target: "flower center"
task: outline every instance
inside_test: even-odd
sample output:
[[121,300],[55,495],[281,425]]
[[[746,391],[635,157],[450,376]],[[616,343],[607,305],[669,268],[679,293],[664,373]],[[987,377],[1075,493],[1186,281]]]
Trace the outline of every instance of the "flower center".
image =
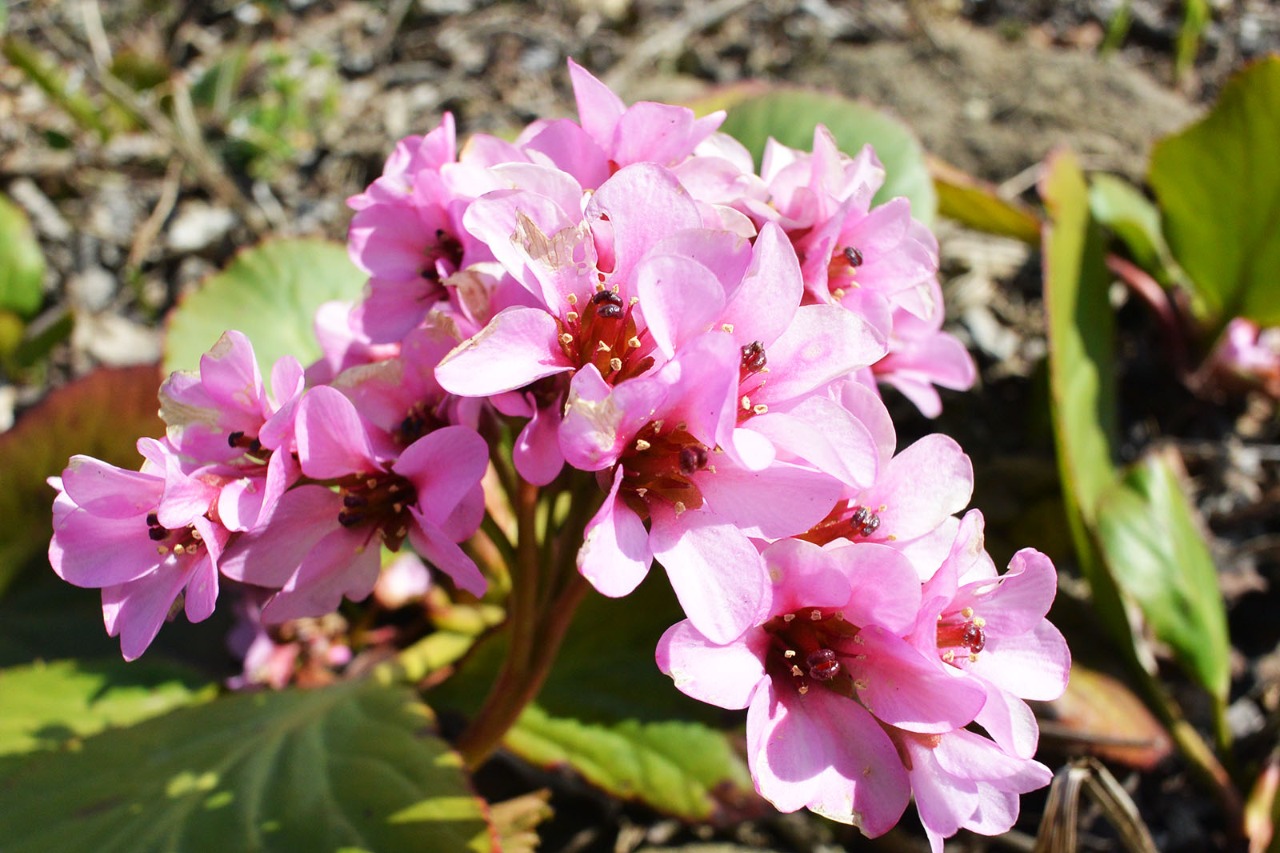
[[772,640],[765,667],[778,687],[789,682],[800,695],[806,695],[815,683],[847,697],[853,697],[856,690],[866,686],[853,675],[860,669],[859,662],[866,657],[860,648],[859,628],[846,622],[842,612],[813,608],[803,608],[795,612],[774,617],[762,627]]
[[643,519],[649,518],[649,502],[656,497],[669,501],[677,514],[703,506],[703,498],[693,478],[699,471],[708,470],[714,472],[707,447],[691,435],[682,423],[668,430],[661,420],[649,424],[637,434],[637,438],[620,457],[619,462],[623,469],[623,480],[619,493],[628,506]]
[[414,405],[391,433],[393,439],[399,447],[407,447],[430,432],[449,425],[448,421],[439,410],[444,405],[432,406],[423,400]]
[[844,296],[848,288],[859,286],[856,280],[856,271],[864,262],[864,256],[858,248],[851,246],[844,246],[833,254],[828,266],[828,279],[831,285],[830,290],[833,297],[838,300]]
[[[839,538],[854,541],[861,539],[869,539],[878,532],[881,526],[880,513],[887,509],[883,505],[874,510],[868,507],[851,503],[838,503],[825,519],[806,532],[797,537],[822,546]],[[894,539],[892,535],[887,536],[881,535],[877,540]]]
[[146,516],[149,538],[157,544],[157,550],[160,555],[167,556],[171,553],[176,556],[191,555],[196,554],[203,543],[201,533],[193,526],[176,529],[169,529],[160,525],[157,514],[153,512]]
[[416,488],[404,477],[387,471],[371,474],[352,475],[339,483],[343,508],[338,515],[338,523],[347,528],[370,527],[370,534],[380,531],[387,548],[392,551],[398,550],[407,534],[411,520],[409,508],[417,502]]
[[970,663],[975,662],[986,644],[985,619],[976,615],[972,608],[966,607],[957,612],[940,614],[937,629],[937,642],[943,661],[954,664],[959,660],[967,659]]
[[581,307],[577,297],[571,293],[567,298],[570,308],[558,322],[560,345],[567,358],[580,368],[592,363],[604,378],[613,385],[644,373],[655,363],[638,331],[634,316],[635,297],[626,303],[614,290],[600,289]]
[[[438,284],[442,279],[460,267],[463,254],[463,246],[457,238],[442,228],[437,228],[435,232],[435,242],[427,245],[424,249],[424,265],[420,272],[421,277],[426,281]],[[444,276],[440,273],[444,267]]]

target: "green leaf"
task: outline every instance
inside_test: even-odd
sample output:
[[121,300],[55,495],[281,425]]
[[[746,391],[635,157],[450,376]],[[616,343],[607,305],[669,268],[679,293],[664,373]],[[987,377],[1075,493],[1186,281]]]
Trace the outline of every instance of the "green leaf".
[[0,194],[0,310],[10,310],[27,317],[36,313],[43,301],[43,283],[46,267],[45,260],[24,211],[5,196]]
[[1039,242],[1042,223],[1036,214],[1020,202],[1001,197],[994,186],[979,180],[955,167],[938,160],[931,160],[929,165],[938,199],[938,213],[954,220],[969,228],[991,234],[1009,237],[1033,244]]
[[1103,235],[1090,216],[1087,185],[1076,157],[1063,149],[1049,156],[1040,191],[1049,215],[1043,242],[1043,279],[1049,343],[1050,410],[1066,512],[1081,569],[1089,583],[1100,621],[1128,656],[1136,654],[1132,633],[1114,580],[1108,575],[1093,535],[1099,500],[1117,477],[1112,459],[1117,423],[1114,365],[1114,318],[1108,298],[1109,278],[1105,265]]
[[127,726],[192,703],[210,699],[216,690],[212,685],[202,685],[198,676],[186,669],[151,662],[128,664],[119,659],[112,661],[83,661],[65,660],[0,670],[0,755],[54,748],[112,727]]
[[43,852],[139,853],[194,850],[315,851],[439,851],[486,850],[491,848],[484,806],[472,792],[458,756],[432,732],[433,716],[406,691],[362,681],[310,691],[244,694],[188,708],[123,729],[87,738],[78,750],[36,755],[23,762],[7,761],[0,765],[0,815],[6,853]]
[[350,262],[344,245],[325,241],[298,239],[268,241],[239,254],[223,272],[213,275],[170,314],[167,329],[165,370],[196,370],[200,358],[226,330],[237,329],[250,337],[264,376],[280,356],[293,355],[305,365],[321,354],[313,332],[313,314],[322,303],[332,300],[353,300],[358,298],[367,278]]
[[1280,56],[1254,62],[1226,83],[1215,106],[1205,118],[1183,131],[1159,141],[1153,148],[1148,178],[1164,215],[1164,232],[1173,255],[1192,281],[1198,310],[1209,326],[1210,338],[1231,318],[1242,315],[1262,325],[1280,325],[1280,300],[1276,294],[1276,270],[1280,268],[1280,157],[1276,156],[1276,140],[1280,138]]
[[1175,465],[1166,454],[1150,453],[1128,470],[1100,501],[1098,520],[1099,540],[1111,571],[1125,596],[1137,604],[1155,638],[1169,646],[1185,669],[1219,702],[1225,702],[1230,681],[1229,662],[1230,646],[1224,605],[1213,560],[1184,492]]
[[629,720],[610,726],[585,724],[573,719],[551,717],[536,705],[528,707],[504,740],[504,746],[534,764],[545,767],[569,765],[590,782],[618,798],[639,800],[664,812],[690,820],[718,820],[739,809],[753,798],[750,776],[741,758],[734,752],[724,734],[700,724],[680,722],[646,723]]
[[756,97],[746,98],[732,106],[721,129],[746,146],[759,165],[768,137],[772,137],[783,145],[811,152],[814,128],[821,123],[831,131],[842,151],[855,156],[865,144],[872,144],[886,171],[886,182],[873,199],[876,204],[904,195],[911,200],[912,215],[926,225],[931,225],[937,211],[937,199],[920,143],[904,124],[877,108],[833,94],[799,89],[776,88]]
[[51,393],[44,401],[24,414],[13,429],[0,435],[0,528],[0,592],[4,589],[24,566],[42,554],[52,533],[51,510],[55,492],[44,480],[61,472],[72,454],[82,453],[128,469],[138,469],[142,461],[135,448],[137,437],[163,435],[163,425],[157,416],[159,375],[154,367],[143,366],[118,369],[100,369]]
[[1079,164],[1072,152],[1060,151],[1050,157],[1040,193],[1050,214],[1043,247],[1045,303],[1049,319],[1051,407],[1060,465],[1069,504],[1078,508],[1087,523],[1095,519],[1098,500],[1115,478],[1112,449],[1117,435],[1116,388],[1114,369],[1114,316],[1108,297],[1110,278],[1105,267],[1102,234],[1090,216],[1088,192]]
[[1091,178],[1089,194],[1090,210],[1096,221],[1116,234],[1125,244],[1136,263],[1162,281],[1168,281],[1167,267],[1169,252],[1160,228],[1160,213],[1154,204],[1145,198],[1139,190],[1120,178],[1105,174],[1096,174]]

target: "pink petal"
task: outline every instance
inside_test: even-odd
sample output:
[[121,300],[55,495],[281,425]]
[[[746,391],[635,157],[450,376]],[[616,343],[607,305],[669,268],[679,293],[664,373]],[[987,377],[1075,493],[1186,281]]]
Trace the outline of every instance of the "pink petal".
[[460,426],[451,426],[436,430],[424,436],[405,449],[392,467],[394,471],[412,482],[417,491],[417,507],[425,517],[440,525],[468,492],[480,481],[488,467],[488,444],[474,430]]
[[798,308],[786,331],[766,350],[770,370],[766,384],[752,397],[755,402],[775,403],[801,396],[873,363],[884,355],[886,343],[881,333],[859,316],[839,306],[827,305],[806,305]]
[[866,495],[867,503],[878,510],[881,520],[878,535],[889,535],[901,539],[910,539],[932,531],[945,518],[961,510],[968,504],[973,489],[973,475],[971,462],[954,440],[940,433],[923,437],[890,460],[878,482]]
[[[957,777],[941,767],[935,754],[937,750],[924,745],[907,736],[901,739],[913,763],[910,775],[914,797],[921,822],[930,833],[945,837],[953,836],[977,810],[980,802],[977,783],[965,777]],[[953,736],[943,737],[944,743]]]
[[543,377],[569,371],[573,368],[558,341],[559,330],[555,319],[545,311],[533,308],[513,307],[500,312],[477,334],[454,349],[436,368],[436,379],[446,391],[464,396],[487,396],[523,387]]
[[367,473],[380,470],[381,466],[376,460],[364,426],[354,406],[340,391],[328,386],[318,386],[310,390],[299,403],[296,428],[299,455],[302,471],[309,476],[321,479],[339,478],[355,473]]
[[813,543],[794,539],[783,539],[769,545],[762,554],[772,585],[772,598],[768,613],[775,615],[797,612],[805,608],[843,608],[849,603],[852,590],[848,579],[828,552]]
[[727,522],[735,525],[747,536],[768,539],[775,539],[804,532],[823,519],[830,512],[840,495],[840,484],[834,478],[820,472],[784,463],[777,463],[762,471],[749,471],[727,466],[714,472],[699,472],[695,480],[708,506]]
[[1035,754],[1039,737],[1038,723],[1030,707],[1013,694],[995,687],[989,687],[987,700],[982,710],[975,719],[992,737],[1001,748],[1017,758],[1029,758]]
[[847,620],[853,624],[866,626],[875,625],[897,635],[903,634],[915,623],[921,602],[921,587],[914,569],[906,558],[892,548],[869,542],[828,548],[826,552],[833,565],[841,571],[853,590],[853,595],[843,607]]
[[748,419],[746,428],[766,435],[778,450],[810,463],[821,471],[854,488],[867,487],[873,483],[877,473],[879,452],[872,434],[859,420],[834,401],[823,397],[810,397],[787,411],[773,411]]
[[602,594],[611,597],[622,597],[632,592],[647,575],[652,558],[649,542],[649,535],[638,515],[616,497],[623,477],[622,469],[617,469],[611,488],[601,507],[586,527],[584,541],[577,555],[577,566],[582,575]]
[[680,345],[707,329],[720,314],[725,303],[722,285],[708,268],[687,258],[670,255],[655,256],[651,254],[637,265],[633,278],[648,329],[659,350],[670,359]]
[[[76,586],[98,588],[120,585],[152,573],[162,561],[157,544],[148,537],[145,521],[140,516],[131,521],[95,515],[79,508],[73,508],[59,518],[49,549],[50,563],[59,577]],[[68,498],[59,497],[65,506],[72,507]]]
[[698,228],[703,224],[697,206],[687,192],[669,171],[652,163],[644,162],[624,167],[616,173],[593,194],[584,211],[584,219],[594,226],[602,218],[610,222],[614,240],[615,275],[625,279],[643,255],[662,238],[685,229]]
[[857,826],[871,838],[889,831],[901,817],[909,798],[909,781],[895,747],[876,721],[858,704],[826,690],[813,690],[804,696],[788,695],[783,701],[770,690],[757,690],[747,714],[748,755],[758,791],[783,812],[806,807],[833,820]]
[[1047,621],[1041,621],[1032,632],[1014,637],[989,636],[985,649],[969,667],[970,671],[1025,699],[1046,701],[1058,698],[1066,688],[1070,665],[1070,651],[1059,630]]
[[758,340],[768,347],[784,332],[799,305],[803,291],[803,284],[795,251],[782,229],[773,223],[765,223],[754,244],[751,264],[723,313],[722,321],[732,326],[735,340],[743,345]]
[[723,644],[731,643],[758,621],[767,602],[765,592],[765,569],[759,553],[742,531],[705,510],[689,510],[677,516],[671,509],[659,506],[652,509],[649,544],[654,556],[666,570],[673,589],[691,623],[712,642]]
[[610,149],[615,125],[626,110],[624,102],[607,87],[583,68],[570,59],[568,65],[575,96],[580,123],[585,131],[603,148]]
[[672,678],[677,689],[698,700],[723,708],[734,710],[746,708],[765,674],[763,659],[769,643],[768,636],[762,631],[749,631],[739,641],[726,645],[712,644],[686,620],[669,628],[659,641],[656,656],[659,669]]
[[122,655],[126,661],[135,660],[145,652],[166,620],[170,609],[182,589],[187,576],[175,564],[163,565],[154,572],[122,585],[104,588],[102,593],[104,612],[111,612],[108,624],[109,635],[115,636],[118,632],[121,639]]
[[559,445],[559,428],[563,418],[557,406],[546,408],[533,408],[530,418],[517,437],[513,450],[513,460],[517,471],[523,479],[537,486],[545,486],[554,480],[563,468],[565,461]]
[[232,579],[263,587],[278,589],[285,585],[307,554],[319,540],[338,526],[337,518],[342,506],[340,496],[321,485],[301,485],[283,494],[270,516],[259,519],[260,523],[253,531],[239,535],[219,560],[219,571]]
[[876,626],[862,628],[857,649],[867,657],[860,665],[849,664],[851,673],[866,685],[858,688],[859,697],[868,710],[885,722],[911,732],[941,734],[967,725],[978,715],[986,699],[986,693],[980,686],[953,675],[935,662],[925,659],[920,652],[904,640]]
[[145,514],[158,506],[165,482],[155,475],[125,470],[88,456],[77,455],[71,457],[67,467],[62,474],[62,487],[70,499],[77,505],[100,517],[122,519]]
[[417,523],[410,528],[410,540],[423,558],[450,577],[459,588],[478,598],[484,595],[488,583],[473,561],[438,527],[414,508],[410,510]]
[[359,601],[368,596],[375,585],[380,569],[381,548],[366,543],[368,531],[339,528],[329,532],[306,556],[298,570],[281,591],[275,595],[262,611],[262,620],[267,623],[280,623],[291,619],[322,616],[337,609],[343,598]]

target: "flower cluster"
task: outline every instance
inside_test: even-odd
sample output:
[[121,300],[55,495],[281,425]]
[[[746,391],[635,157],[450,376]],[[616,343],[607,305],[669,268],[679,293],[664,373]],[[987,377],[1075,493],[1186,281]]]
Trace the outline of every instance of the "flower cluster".
[[255,587],[265,623],[320,616],[375,590],[383,552],[411,548],[463,592],[483,595],[487,580],[463,546],[486,517],[485,473],[494,458],[499,482],[537,489],[571,481],[581,520],[575,567],[603,595],[626,596],[659,562],[688,618],[662,637],[657,660],[683,692],[725,708],[748,708],[749,762],[759,791],[783,811],[806,807],[878,835],[897,822],[912,794],[934,843],[962,827],[993,834],[1013,824],[1020,793],[1047,783],[1049,771],[1032,759],[1038,730],[1024,699],[1051,699],[1064,689],[1067,646],[1044,618],[1055,591],[1055,569],[1041,553],[1023,550],[1001,576],[983,550],[981,514],[968,513],[972,467],[955,441],[933,434],[900,451],[878,385],[892,385],[931,417],[941,409],[936,387],[967,389],[975,367],[959,341],[943,331],[936,241],[902,199],[872,204],[885,175],[870,146],[849,158],[820,126],[807,153],[769,142],[759,173],[746,149],[716,129],[723,117],[655,103],[625,104],[586,71],[570,63],[580,120],[536,121],[512,142],[478,135],[459,148],[452,119],[398,144],[377,181],[351,200],[350,256],[370,279],[358,305],[325,305],[315,321],[325,356],[305,369],[289,357],[274,365],[268,394],[247,339],[228,331],[192,374],[175,374],[160,391],[168,435],[139,442],[145,466],[133,473],[77,456],[58,480],[51,562],[66,581],[102,590],[107,627],[130,660],[142,653],[180,600],[193,622],[212,612],[222,577]]

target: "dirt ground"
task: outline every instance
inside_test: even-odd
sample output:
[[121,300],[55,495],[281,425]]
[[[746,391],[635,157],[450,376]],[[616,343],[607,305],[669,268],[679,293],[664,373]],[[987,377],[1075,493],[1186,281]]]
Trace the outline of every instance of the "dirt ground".
[[[1041,160],[1055,146],[1070,145],[1088,168],[1141,178],[1150,141],[1195,119],[1233,69],[1280,46],[1280,5],[1260,0],[1218,0],[1192,70],[1174,83],[1174,50],[1184,3],[1132,0],[1133,25],[1122,48],[1104,59],[1098,53],[1117,0],[920,0],[914,2],[579,0],[529,4],[488,0],[220,0],[186,3],[9,0],[7,32],[29,41],[59,68],[68,89],[111,104],[109,139],[57,104],[12,62],[0,63],[0,188],[28,212],[49,263],[46,304],[35,326],[48,329],[74,313],[76,332],[53,352],[53,369],[34,381],[0,376],[0,429],[55,385],[101,364],[150,363],[161,352],[157,320],[188,290],[264,234],[344,236],[350,214],[343,201],[375,177],[396,138],[432,128],[444,109],[456,113],[460,132],[506,132],[534,118],[573,113],[565,59],[572,56],[629,99],[688,100],[743,80],[782,81],[831,89],[884,106],[914,128],[929,153],[1018,195],[1032,192]],[[1043,424],[1031,420],[1045,347],[1039,304],[1038,256],[1023,244],[974,235],[944,224],[940,228],[952,328],[978,353],[983,378],[974,394],[947,396],[943,420],[930,424],[899,405],[902,444],[934,428],[953,433],[976,459],[979,505],[987,514],[998,561],[1017,543],[1066,554],[1066,530],[1025,511],[1056,493],[1056,472]],[[1258,402],[1209,405],[1162,381],[1145,358],[1149,342],[1126,362],[1128,440],[1133,451],[1158,437],[1180,442],[1216,538],[1237,648],[1236,713],[1246,743],[1269,726],[1280,678],[1273,615],[1280,576],[1277,512],[1280,501],[1280,446],[1274,413]],[[638,809],[607,804],[570,782],[557,779],[562,813],[545,850],[630,850],[711,842],[781,850],[836,849],[854,837],[819,821],[789,818],[741,826],[734,837],[709,838]],[[1203,850],[1225,844],[1222,828],[1181,765],[1173,762],[1152,773],[1123,775],[1164,850]],[[245,72],[206,92],[207,71],[242,53]],[[1040,805],[1029,796],[1019,834],[1002,844],[1017,847],[1033,835]],[[1135,342],[1152,330],[1136,307],[1126,306],[1120,323]],[[145,84],[149,74],[176,81],[174,102],[161,101]],[[134,87],[112,87],[108,66],[136,75]],[[273,119],[242,108],[255,101],[282,105]],[[255,124],[273,129],[269,143],[245,135]],[[1085,837],[1088,849],[1107,849],[1110,838]]]

